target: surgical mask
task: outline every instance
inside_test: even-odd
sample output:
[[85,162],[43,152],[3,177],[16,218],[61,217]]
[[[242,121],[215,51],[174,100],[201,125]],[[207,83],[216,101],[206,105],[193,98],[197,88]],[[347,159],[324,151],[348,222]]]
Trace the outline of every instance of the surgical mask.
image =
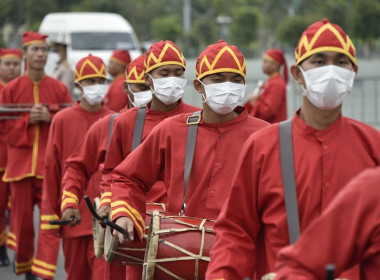
[[96,85],[82,86],[81,84],[81,86],[83,90],[83,96],[90,105],[95,105],[100,104],[103,99],[105,96],[108,90],[108,85],[106,84],[94,84]]
[[187,80],[182,78],[174,77],[167,77],[163,78],[155,79],[150,75],[149,75],[152,79],[154,87],[154,90],[151,88],[153,94],[162,102],[167,105],[173,104],[181,98],[184,92],[184,88],[187,82]]
[[216,83],[205,85],[199,80],[203,85],[205,89],[206,93],[206,98],[202,93],[203,100],[213,111],[219,114],[227,114],[233,111],[239,104],[239,102],[243,100],[246,88],[246,85],[244,84],[230,82]]
[[356,73],[354,71],[333,65],[320,67],[305,71],[300,67],[302,73],[306,84],[306,88],[303,93],[313,105],[322,110],[330,110],[335,108],[342,104],[344,99],[351,93],[351,91]]
[[145,107],[145,105],[149,103],[152,99],[152,92],[149,90],[137,92],[133,92],[130,88],[129,84],[128,87],[129,91],[133,94],[134,98],[134,101],[131,100],[128,95],[129,100],[134,107],[139,107],[137,108]]

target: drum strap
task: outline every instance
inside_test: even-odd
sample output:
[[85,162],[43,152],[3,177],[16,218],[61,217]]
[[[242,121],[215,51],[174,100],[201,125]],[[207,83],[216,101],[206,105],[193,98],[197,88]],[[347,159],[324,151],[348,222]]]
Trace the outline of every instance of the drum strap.
[[287,217],[288,230],[290,242],[291,245],[297,240],[300,234],[299,218],[298,213],[298,206],[296,189],[295,174],[293,152],[292,125],[292,119],[280,122],[279,127],[280,149],[281,166],[284,189],[284,194]]
[[146,107],[142,107],[144,108],[139,108],[137,113],[134,130],[132,142],[131,152],[139,146],[141,142],[145,118],[146,112]]
[[115,117],[116,117],[120,114],[116,113],[114,114],[112,114],[109,122],[108,131],[107,144],[106,149],[107,151],[110,143],[112,133],[113,125]]
[[184,215],[186,207],[186,198],[189,176],[190,176],[193,160],[198,129],[198,125],[201,119],[201,111],[197,111],[187,118],[186,124],[188,125],[188,129],[186,143],[185,159],[184,168],[184,189],[183,202],[181,208],[181,214]]

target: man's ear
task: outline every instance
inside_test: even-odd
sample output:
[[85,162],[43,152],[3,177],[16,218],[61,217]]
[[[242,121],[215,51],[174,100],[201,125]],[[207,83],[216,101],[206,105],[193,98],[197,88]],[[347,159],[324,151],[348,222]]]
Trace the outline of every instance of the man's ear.
[[292,65],[290,69],[290,71],[293,77],[298,84],[303,84],[303,76],[301,71],[297,65]]
[[194,79],[193,84],[194,87],[196,91],[200,94],[205,94],[204,87],[202,84],[198,79]]
[[145,73],[144,76],[145,82],[149,87],[154,88],[153,86],[153,82],[149,74],[147,73]]
[[79,90],[81,94],[84,94],[82,86],[78,83],[74,83],[75,88]]
[[129,94],[130,93],[127,82],[125,80],[123,83],[123,89],[126,94]]

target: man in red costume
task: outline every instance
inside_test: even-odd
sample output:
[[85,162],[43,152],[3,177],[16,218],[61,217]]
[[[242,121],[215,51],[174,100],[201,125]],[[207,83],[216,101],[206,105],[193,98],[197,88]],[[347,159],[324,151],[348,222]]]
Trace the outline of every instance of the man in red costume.
[[0,97],[0,104],[6,104],[15,103],[28,104],[32,107],[30,113],[18,114],[21,118],[13,120],[2,121],[3,126],[7,133],[4,138],[7,145],[7,152],[8,156],[6,168],[3,178],[4,182],[9,182],[11,195],[11,211],[12,215],[7,245],[15,250],[15,274],[27,273],[26,278],[33,279],[33,275],[29,273],[33,262],[34,246],[33,208],[36,203],[40,207],[44,169],[44,164],[46,145],[49,131],[50,123],[55,113],[49,110],[62,104],[72,103],[72,99],[68,89],[60,82],[45,75],[44,68],[47,58],[48,48],[45,38],[48,36],[33,32],[26,32],[23,36],[23,48],[25,52],[27,71],[22,77],[12,80],[4,89]]
[[279,254],[277,268],[278,273],[275,279],[282,280],[323,280],[325,276],[325,265],[334,264],[336,268],[336,275],[356,264],[360,263],[360,279],[371,280],[379,280],[380,270],[380,241],[379,237],[380,219],[380,190],[379,186],[380,176],[380,168],[376,167],[363,172],[352,180],[337,196],[323,213],[321,217],[306,230],[295,244],[281,250]]
[[[280,155],[279,125],[275,124],[251,136],[244,145],[237,167],[229,197],[220,214],[215,226],[217,238],[211,254],[211,260],[206,277],[208,279],[243,279],[247,277],[258,279],[274,271],[277,252],[288,244],[292,236],[297,237],[292,231],[299,225],[301,232],[314,221],[351,178],[366,168],[380,164],[380,133],[372,127],[342,116],[342,104],[344,97],[350,93],[356,73],[358,69],[356,60],[355,49],[347,34],[337,25],[330,23],[325,19],[309,26],[303,33],[296,49],[296,65],[291,66],[291,72],[296,81],[304,87],[302,107],[297,111],[292,120],[282,123],[281,128],[285,125],[291,124],[286,131],[289,136],[293,153],[288,149],[293,158],[290,163],[281,165],[281,160],[285,158]],[[284,181],[287,186],[287,177],[293,177],[294,203],[285,204]],[[358,279],[357,271],[351,271],[341,276],[353,280]],[[289,166],[294,166],[294,172],[284,172],[284,178],[281,171]],[[287,206],[296,207],[296,211],[286,211]],[[287,223],[295,220],[294,226],[288,227]],[[299,215],[288,215],[294,212]]]
[[[196,67],[196,78],[193,83],[195,88],[203,100],[203,109],[195,120],[188,118],[193,115],[189,113],[168,118],[155,127],[142,144],[134,151],[118,166],[114,170],[112,176],[112,218],[120,226],[127,230],[129,236],[124,236],[113,231],[121,243],[136,239],[142,239],[145,223],[143,219],[146,205],[146,194],[152,187],[156,181],[163,180],[167,191],[167,203],[166,212],[177,214],[181,212],[188,216],[211,219],[216,219],[222,205],[228,194],[233,172],[242,146],[246,139],[254,132],[268,125],[265,121],[250,117],[244,107],[237,106],[244,96],[245,90],[246,63],[244,57],[236,46],[231,46],[222,40],[215,44],[208,46],[198,57]],[[186,192],[184,190],[184,167],[186,146],[189,123],[196,123],[198,129],[195,146],[193,162]]]
[[[91,216],[85,204],[78,201],[83,218],[81,225],[75,228],[50,225],[48,220],[58,220],[61,215],[61,197],[63,197],[62,204],[71,202],[74,198],[67,198],[63,192],[61,182],[66,170],[64,163],[81,141],[92,124],[99,119],[114,112],[101,102],[107,92],[106,67],[103,61],[99,58],[90,54],[79,61],[76,66],[75,73],[75,85],[81,92],[81,100],[71,107],[60,112],[56,115],[52,123],[49,135],[45,165],[45,176],[43,187],[41,214],[41,226],[40,230],[37,255],[33,263],[32,272],[37,275],[46,279],[53,279],[54,275],[57,256],[59,246],[54,246],[59,235],[63,240],[63,250],[65,257],[65,269],[68,279],[97,279],[103,273],[104,261],[96,258],[94,252],[92,235]],[[87,189],[87,193],[91,198],[95,198],[99,192],[98,186],[99,182],[95,178],[89,183],[91,187]]]
[[[6,210],[8,209],[9,195],[10,195],[9,188],[9,184],[1,180],[2,176],[3,177],[6,166],[7,159],[6,144],[0,140],[0,266],[5,266],[9,265],[9,260],[6,249],[5,243],[7,238],[6,225]],[[3,89],[7,83],[16,78],[20,76],[21,71],[21,67],[22,51],[19,49],[0,49],[0,96]],[[7,133],[6,131],[1,131],[0,136]]]
[[123,89],[123,84],[125,80],[125,75],[126,69],[131,60],[129,52],[125,50],[115,50],[112,55],[109,62],[108,69],[109,74],[115,77],[110,86],[107,94],[104,100],[108,107],[113,111],[118,112],[125,107],[129,107],[128,97]]
[[[265,83],[257,88],[245,105],[250,115],[264,120],[270,123],[274,123],[286,120],[287,118],[287,103],[286,96],[288,77],[288,72],[286,60],[282,50],[278,49],[270,49],[264,54],[263,59],[262,69],[265,74],[269,76],[269,77]],[[280,70],[283,66],[283,74],[281,77]]]
[[[111,135],[110,134],[113,125],[111,119],[115,115],[109,115],[96,122],[88,131],[84,139],[71,156],[66,161],[67,170],[62,181],[64,194],[63,200],[66,200],[66,198],[75,197],[74,201],[66,203],[61,207],[62,215],[62,219],[66,219],[72,216],[80,216],[78,201],[82,201],[83,196],[87,189],[89,178],[99,170],[99,166],[103,165],[107,149]],[[144,107],[151,99],[151,93],[148,85],[145,84],[144,75],[144,56],[142,55],[131,62],[128,66],[124,88],[133,90],[133,94],[128,92],[131,96],[130,101]],[[125,279],[125,266],[115,265],[106,263],[104,275],[104,279]],[[101,195],[99,187],[97,196]],[[71,224],[75,226],[75,221]]]

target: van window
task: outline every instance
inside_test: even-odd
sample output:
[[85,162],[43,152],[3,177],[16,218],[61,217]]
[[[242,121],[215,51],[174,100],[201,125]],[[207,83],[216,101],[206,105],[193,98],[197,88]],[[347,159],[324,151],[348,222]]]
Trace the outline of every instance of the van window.
[[72,50],[105,50],[124,49],[131,50],[136,49],[130,34],[128,33],[105,33],[82,32],[78,33],[71,33],[72,39]]

